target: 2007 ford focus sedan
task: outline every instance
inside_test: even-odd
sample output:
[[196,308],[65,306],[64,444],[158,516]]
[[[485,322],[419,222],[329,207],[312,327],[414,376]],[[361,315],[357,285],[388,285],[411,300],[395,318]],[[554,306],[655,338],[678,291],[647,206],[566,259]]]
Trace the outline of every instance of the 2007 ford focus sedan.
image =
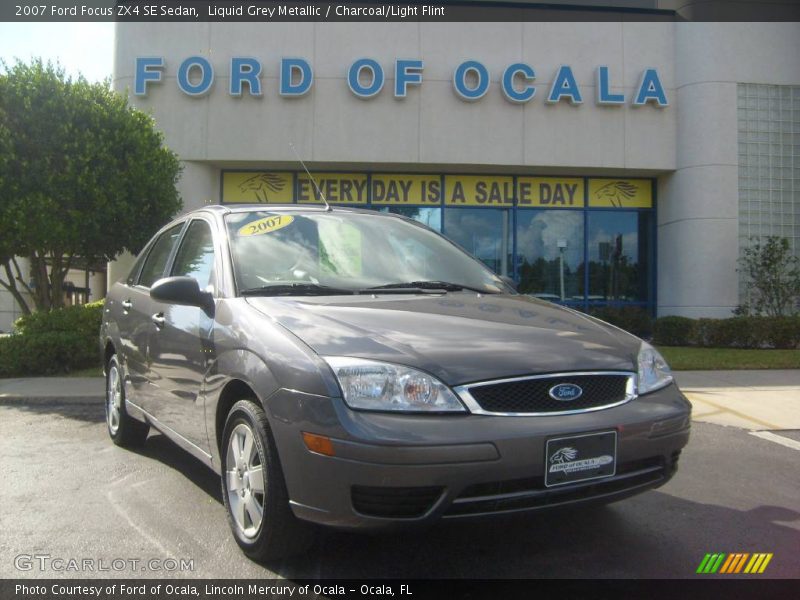
[[689,435],[690,409],[658,352],[641,340],[589,316],[516,293],[506,282],[442,236],[402,216],[347,209],[260,206],[204,207],[165,226],[143,250],[126,280],[114,285],[107,298],[101,336],[107,384],[107,426],[115,444],[142,445],[151,425],[219,473],[229,521],[238,544],[252,558],[264,560],[300,551],[311,538],[311,523],[365,530],[617,500],[663,484],[671,478]]

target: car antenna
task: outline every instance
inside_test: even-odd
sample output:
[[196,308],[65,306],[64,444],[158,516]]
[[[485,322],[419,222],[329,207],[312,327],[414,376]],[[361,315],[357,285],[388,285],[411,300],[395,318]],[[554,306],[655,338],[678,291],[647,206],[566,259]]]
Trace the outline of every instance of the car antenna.
[[317,193],[324,203],[326,208],[326,212],[332,212],[332,207],[328,204],[327,200],[318,185],[315,179],[311,174],[303,161],[296,150],[294,144],[290,142],[289,145],[292,150],[304,169],[309,178],[312,182],[317,192]]

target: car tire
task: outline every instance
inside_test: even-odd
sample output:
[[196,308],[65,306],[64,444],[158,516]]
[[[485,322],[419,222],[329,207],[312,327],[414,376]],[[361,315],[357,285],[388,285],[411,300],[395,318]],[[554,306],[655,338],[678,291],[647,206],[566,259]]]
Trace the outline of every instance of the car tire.
[[132,418],[126,411],[122,370],[117,356],[113,355],[106,366],[106,396],[105,407],[107,430],[113,442],[119,446],[132,448],[142,446],[145,442],[149,432],[149,425]]
[[296,518],[291,509],[282,469],[268,421],[262,407],[252,400],[246,399],[235,403],[228,414],[222,438],[221,459],[221,479],[223,500],[227,511],[228,520],[238,545],[248,557],[260,563],[301,553],[310,546],[314,538],[313,526]]

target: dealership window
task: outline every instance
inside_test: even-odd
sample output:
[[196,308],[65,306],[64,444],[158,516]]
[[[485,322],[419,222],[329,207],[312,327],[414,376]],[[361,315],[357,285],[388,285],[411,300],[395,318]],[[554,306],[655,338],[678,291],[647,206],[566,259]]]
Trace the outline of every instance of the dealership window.
[[500,275],[509,275],[512,261],[509,224],[510,210],[506,209],[471,208],[446,208],[444,216],[444,234]]
[[[348,206],[404,215],[444,234],[499,274],[514,277],[523,293],[586,310],[607,304],[641,306],[652,312],[655,304],[655,181],[643,178],[436,173],[315,171],[315,180],[332,206]],[[294,171],[225,171],[222,178],[221,193],[223,203],[321,203],[307,174]],[[419,257],[410,246],[404,250],[412,260],[434,261],[433,257]],[[751,145],[743,146],[740,139],[740,154],[752,151]],[[746,222],[754,230],[755,219]]]
[[591,303],[615,303],[626,302],[647,303],[650,299],[651,276],[649,272],[651,245],[650,236],[651,226],[651,213],[644,211],[590,211],[587,216],[587,250],[589,265],[589,287],[587,299]]
[[584,222],[583,211],[565,210],[519,210],[517,214],[516,236],[517,268],[520,292],[549,300],[568,303],[583,302],[584,288]]

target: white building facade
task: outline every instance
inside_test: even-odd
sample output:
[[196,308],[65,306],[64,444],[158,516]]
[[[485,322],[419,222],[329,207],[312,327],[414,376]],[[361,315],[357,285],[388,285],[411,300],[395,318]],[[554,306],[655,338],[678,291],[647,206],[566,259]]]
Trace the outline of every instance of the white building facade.
[[[212,203],[319,202],[291,147],[305,160],[331,204],[405,213],[442,231],[498,272],[516,278],[521,290],[583,309],[606,304],[643,307],[659,315],[727,317],[745,298],[736,263],[750,236],[779,235],[789,238],[795,252],[800,251],[800,25],[796,23],[616,22],[385,23],[125,23],[117,26],[114,86],[142,110],[151,111],[168,144],[185,162],[180,188],[186,210]],[[109,266],[109,282],[125,276],[130,262],[123,259]]]

